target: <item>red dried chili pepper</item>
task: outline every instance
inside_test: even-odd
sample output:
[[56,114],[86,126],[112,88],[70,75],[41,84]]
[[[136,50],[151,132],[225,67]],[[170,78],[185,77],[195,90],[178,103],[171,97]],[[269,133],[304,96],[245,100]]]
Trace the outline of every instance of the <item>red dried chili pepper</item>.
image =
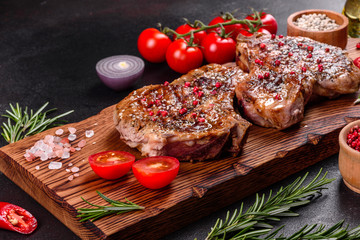
[[30,234],[36,229],[37,225],[37,221],[33,215],[31,213],[24,209],[16,205],[11,204],[6,202],[0,202],[0,228],[18,232],[24,234]]

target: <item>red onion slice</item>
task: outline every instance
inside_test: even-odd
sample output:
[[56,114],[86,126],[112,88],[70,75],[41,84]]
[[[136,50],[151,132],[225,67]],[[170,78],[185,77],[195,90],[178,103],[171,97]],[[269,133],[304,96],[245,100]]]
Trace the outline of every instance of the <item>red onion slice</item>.
[[99,77],[105,85],[117,91],[123,90],[128,88],[132,86],[142,75],[144,70],[144,61],[140,58],[135,56],[127,55],[116,55],[118,56],[113,56],[100,60],[96,65],[96,70]]

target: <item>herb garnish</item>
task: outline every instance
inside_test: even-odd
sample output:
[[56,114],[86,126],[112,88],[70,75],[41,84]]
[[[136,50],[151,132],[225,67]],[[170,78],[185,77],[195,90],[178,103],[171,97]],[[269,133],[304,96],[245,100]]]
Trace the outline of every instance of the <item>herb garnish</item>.
[[56,126],[57,121],[61,118],[73,112],[73,110],[67,112],[52,118],[46,118],[48,113],[52,112],[56,110],[55,108],[42,112],[46,107],[49,103],[47,102],[35,112],[31,109],[29,115],[27,106],[22,112],[22,109],[17,102],[15,107],[9,103],[11,110],[6,110],[6,114],[1,116],[8,118],[7,123],[3,122],[2,128],[3,132],[1,134],[8,143],[13,143],[28,136],[41,132],[51,127]]
[[237,239],[246,240],[318,240],[322,239],[343,240],[355,240],[360,239],[360,226],[353,229],[348,229],[349,226],[343,227],[344,221],[341,221],[325,230],[326,225],[320,224],[306,225],[296,232],[290,236],[286,237],[281,234],[280,236],[276,237],[278,233],[284,226],[281,227],[265,237],[259,238],[262,235],[267,232],[271,231],[271,229],[266,229],[260,230],[255,233],[255,230],[252,234],[240,236],[235,236],[231,238],[233,240]]
[[280,217],[297,216],[299,215],[291,210],[292,208],[309,204],[311,200],[318,196],[321,196],[321,190],[326,188],[322,187],[336,179],[329,179],[325,178],[327,174],[326,172],[323,177],[319,179],[321,173],[321,169],[314,179],[307,186],[302,186],[308,174],[301,178],[297,178],[293,183],[284,188],[280,188],[276,195],[272,196],[272,192],[271,190],[266,201],[264,193],[261,197],[257,194],[255,203],[243,214],[243,203],[242,203],[239,211],[235,210],[231,217],[229,212],[228,212],[225,220],[218,219],[216,223],[207,237],[208,240],[213,239],[252,239],[248,237],[262,235],[267,233],[274,227],[267,222],[272,221],[280,221]]
[[96,205],[89,202],[83,198],[81,197],[83,201],[87,203],[92,206],[96,207],[98,208],[79,208],[77,213],[81,213],[80,214],[76,216],[79,217],[83,218],[79,221],[81,222],[89,220],[94,221],[106,216],[114,214],[119,214],[127,212],[134,210],[141,210],[145,208],[140,206],[139,206],[133,203],[127,199],[125,198],[126,202],[122,202],[113,200],[107,197],[98,191],[95,192],[97,192],[99,196],[112,205],[113,206],[106,206]]

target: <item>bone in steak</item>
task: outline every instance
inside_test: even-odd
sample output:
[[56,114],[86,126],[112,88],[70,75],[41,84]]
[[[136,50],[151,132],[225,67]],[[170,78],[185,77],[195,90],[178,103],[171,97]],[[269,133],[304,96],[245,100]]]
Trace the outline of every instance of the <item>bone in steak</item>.
[[246,138],[246,130],[251,124],[242,118],[234,111],[233,102],[235,86],[239,78],[244,72],[237,67],[226,67],[215,64],[211,64],[192,71],[175,80],[170,84],[146,86],[133,92],[117,104],[114,117],[116,127],[120,134],[120,138],[131,147],[137,147],[143,155],[150,156],[166,155],[175,157],[182,161],[202,160],[214,158],[224,150],[236,155],[240,152],[242,145]]
[[342,94],[352,93],[358,90],[360,82],[360,71],[352,62],[348,57],[346,52],[337,47],[317,42],[308,38],[300,37],[281,37],[277,36],[274,38],[268,35],[256,35],[250,39],[239,35],[237,47],[237,65],[250,73],[248,77],[242,77],[242,79],[236,88],[236,95],[246,117],[256,124],[266,127],[273,127],[279,129],[284,129],[302,120],[304,113],[304,107],[312,94],[315,94],[332,98]]

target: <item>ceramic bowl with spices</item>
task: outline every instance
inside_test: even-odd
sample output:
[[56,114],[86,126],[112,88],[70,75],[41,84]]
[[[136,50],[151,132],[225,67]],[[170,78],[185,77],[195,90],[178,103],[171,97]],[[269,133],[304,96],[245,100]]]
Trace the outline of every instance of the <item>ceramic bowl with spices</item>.
[[287,20],[287,36],[301,36],[310,38],[317,41],[340,47],[343,49],[345,49],[347,42],[347,35],[348,19],[341,14],[333,11],[327,10],[309,9],[311,10],[307,10],[296,12],[289,16]]
[[347,187],[348,187],[355,192],[360,193],[360,120],[352,122],[345,126],[341,131],[339,135],[339,143],[340,147],[339,156],[339,169],[342,176],[343,180]]

